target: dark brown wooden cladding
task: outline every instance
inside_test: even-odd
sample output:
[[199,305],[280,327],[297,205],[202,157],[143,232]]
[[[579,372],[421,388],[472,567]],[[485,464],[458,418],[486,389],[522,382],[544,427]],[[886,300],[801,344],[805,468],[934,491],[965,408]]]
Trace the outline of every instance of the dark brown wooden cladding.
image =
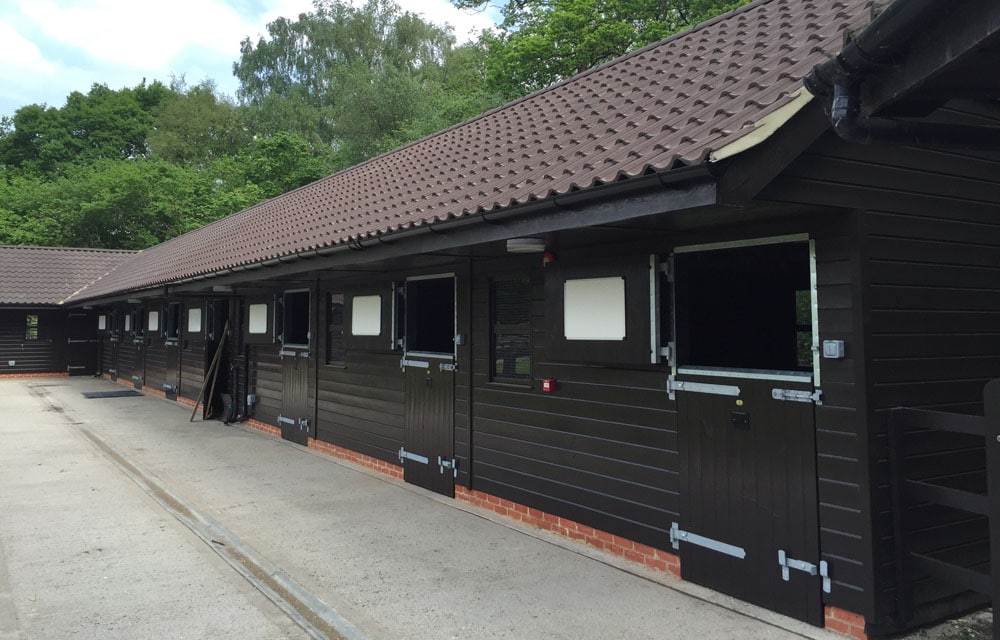
[[[475,273],[472,303],[473,345],[472,487],[538,509],[659,548],[669,547],[669,524],[678,517],[676,415],[665,391],[666,369],[637,370],[563,363],[545,359],[545,292],[539,258],[522,271],[495,271],[486,266]],[[490,279],[494,277],[530,277],[532,288],[532,378],[524,386],[491,381],[490,328]],[[542,393],[541,379],[557,379],[556,393]]]
[[[61,373],[66,371],[65,349],[66,341],[65,327],[67,315],[63,311],[36,309],[21,309],[17,310],[0,310],[0,374],[45,373]],[[29,328],[28,315],[37,318],[37,326],[33,321],[34,331]]]
[[281,411],[282,375],[281,361],[278,355],[279,349],[277,345],[254,345],[249,348],[251,367],[251,378],[249,382],[250,393],[257,395],[257,402],[253,410],[251,417],[271,425],[277,425],[277,419]]
[[[843,142],[831,134],[824,137],[765,192],[767,198],[806,203],[827,203],[861,210],[858,280],[864,307],[854,313],[864,320],[864,359],[868,386],[852,390],[859,405],[868,404],[868,446],[871,451],[873,535],[852,546],[873,546],[876,598],[873,620],[885,630],[893,630],[896,593],[887,443],[882,410],[900,405],[960,412],[981,412],[983,387],[989,379],[1000,376],[1000,208],[1000,155],[946,152],[873,146],[863,148]],[[978,531],[980,545],[986,541],[979,526],[951,512],[921,509],[907,521],[918,523],[913,535],[924,551],[948,554],[972,543],[967,534]],[[918,435],[908,446],[920,451],[909,456],[916,474],[974,474],[982,470],[982,458],[975,444],[952,438],[928,448]],[[820,435],[820,482],[838,480],[851,471],[841,458],[855,459],[866,450],[855,434],[840,433]],[[915,612],[940,616],[969,603],[954,597],[956,589],[916,574],[911,585]],[[829,402],[836,389],[827,377],[822,384]],[[839,522],[855,521],[847,511]],[[824,542],[824,553],[839,553]],[[831,447],[828,460],[823,453],[824,446]],[[822,528],[829,535],[829,518]]]

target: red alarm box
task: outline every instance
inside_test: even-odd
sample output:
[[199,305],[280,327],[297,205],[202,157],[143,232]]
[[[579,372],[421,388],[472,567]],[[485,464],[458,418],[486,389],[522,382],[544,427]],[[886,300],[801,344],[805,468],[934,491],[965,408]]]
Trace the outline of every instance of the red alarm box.
[[556,379],[542,379],[542,391],[548,393],[555,391],[556,387]]

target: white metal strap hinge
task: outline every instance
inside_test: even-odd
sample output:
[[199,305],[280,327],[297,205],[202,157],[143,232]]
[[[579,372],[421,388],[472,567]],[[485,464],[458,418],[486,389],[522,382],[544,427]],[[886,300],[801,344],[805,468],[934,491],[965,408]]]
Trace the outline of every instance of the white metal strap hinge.
[[458,365],[455,363],[439,363],[439,371],[443,371],[456,372],[458,371]]
[[746,551],[741,547],[689,532],[684,531],[679,529],[678,523],[673,522],[670,529],[670,541],[674,549],[679,549],[681,541],[685,542],[740,559],[745,559],[746,555]]
[[295,357],[297,354],[297,352],[292,350],[281,349],[279,352],[279,358],[283,358],[287,356],[291,357]]
[[829,566],[827,561],[820,561],[819,565],[813,564],[806,561],[788,557],[784,550],[778,549],[778,563],[781,568],[782,578],[786,582],[790,580],[790,569],[794,569],[805,573],[812,576],[820,576],[822,579],[822,588],[825,593],[830,593],[832,584],[829,575]]
[[453,477],[457,478],[457,474],[458,464],[456,459],[447,460],[442,458],[441,456],[438,456],[437,459],[439,470],[442,475],[445,473],[445,469],[451,469]]
[[771,394],[773,399],[777,400],[797,402],[811,402],[821,406],[822,403],[822,390],[818,389],[812,392],[805,390],[801,390],[773,388]]
[[426,457],[421,455],[406,451],[405,448],[401,447],[398,453],[401,464],[405,460],[409,460],[417,462],[423,464],[429,464],[429,459]]
[[295,419],[285,417],[281,415],[279,415],[276,421],[280,424],[284,424],[295,425],[296,423]]

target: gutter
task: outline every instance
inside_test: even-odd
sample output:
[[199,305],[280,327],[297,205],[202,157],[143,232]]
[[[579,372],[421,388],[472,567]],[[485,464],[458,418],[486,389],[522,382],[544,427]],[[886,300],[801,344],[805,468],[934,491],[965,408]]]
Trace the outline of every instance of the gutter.
[[913,38],[954,10],[962,3],[935,0],[894,0],[869,25],[853,36],[833,58],[814,67],[803,81],[807,91],[818,97],[831,99],[828,113],[834,129],[841,138],[854,143],[914,146],[961,150],[984,150],[1000,148],[1000,127],[932,123],[862,116],[861,87],[868,77],[899,62],[911,46]]

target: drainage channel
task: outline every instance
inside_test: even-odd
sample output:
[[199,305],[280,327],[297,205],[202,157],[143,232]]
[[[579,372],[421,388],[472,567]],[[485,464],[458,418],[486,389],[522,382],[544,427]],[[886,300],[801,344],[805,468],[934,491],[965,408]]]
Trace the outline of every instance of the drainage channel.
[[211,517],[199,511],[174,493],[153,475],[131,461],[119,450],[79,422],[68,416],[66,411],[41,389],[31,390],[53,410],[62,414],[70,426],[92,443],[96,448],[153,499],[190,530],[236,571],[277,606],[315,640],[370,640],[366,634],[248,545]]

